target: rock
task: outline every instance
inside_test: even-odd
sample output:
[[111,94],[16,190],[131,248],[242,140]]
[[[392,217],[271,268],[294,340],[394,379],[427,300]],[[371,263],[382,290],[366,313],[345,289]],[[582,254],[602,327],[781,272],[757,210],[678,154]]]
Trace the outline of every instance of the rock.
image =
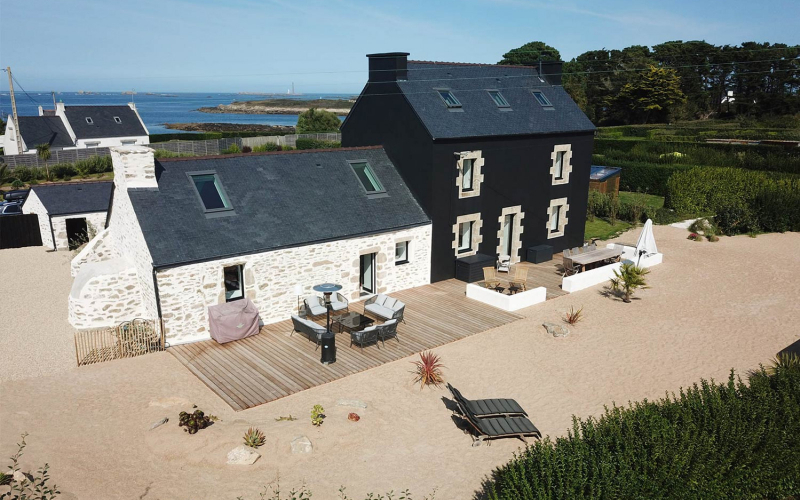
[[351,407],[367,409],[367,403],[359,400],[341,399],[337,401],[337,406],[344,406]]
[[360,416],[356,413],[352,413],[352,412],[348,414],[348,420],[355,422],[357,422],[360,420]]
[[252,448],[244,445],[239,445],[227,454],[227,464],[232,465],[251,465],[259,459],[261,455]]
[[158,407],[167,408],[175,406],[188,406],[191,402],[187,399],[179,397],[165,397],[150,402],[149,405],[151,407]]
[[150,430],[152,430],[165,424],[169,421],[168,417],[165,417],[160,420],[155,422],[150,426]]
[[309,438],[305,436],[297,436],[292,440],[291,445],[291,449],[293,454],[305,454],[313,452],[313,446]]
[[565,337],[570,333],[569,329],[564,326],[558,324],[546,322],[541,325],[544,326],[548,333],[552,334],[555,337]]

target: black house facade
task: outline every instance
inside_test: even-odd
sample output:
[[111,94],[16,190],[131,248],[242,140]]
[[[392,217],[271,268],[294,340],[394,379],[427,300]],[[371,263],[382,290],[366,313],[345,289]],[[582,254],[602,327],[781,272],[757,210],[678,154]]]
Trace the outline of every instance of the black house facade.
[[407,53],[369,54],[369,80],[341,128],[343,147],[382,145],[433,222],[431,276],[433,282],[455,277],[456,259],[477,254],[510,256],[513,263],[525,260],[527,247],[550,244],[555,252],[583,244],[594,126],[561,86],[561,62],[529,67],[410,61]]

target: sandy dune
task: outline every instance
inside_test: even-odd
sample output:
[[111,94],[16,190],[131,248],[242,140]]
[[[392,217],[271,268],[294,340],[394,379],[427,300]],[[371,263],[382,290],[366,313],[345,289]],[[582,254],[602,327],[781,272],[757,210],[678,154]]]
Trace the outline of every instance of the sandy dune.
[[[319,499],[335,498],[341,484],[351,497],[360,498],[366,493],[411,488],[417,499],[437,488],[437,499],[468,499],[491,469],[509,459],[522,442],[513,440],[496,441],[490,446],[470,447],[471,440],[454,425],[442,398],[449,396],[444,389],[419,389],[412,385],[408,358],[236,414],[168,353],[68,370],[56,375],[4,382],[0,388],[0,456],[9,457],[20,432],[31,432],[24,464],[51,463],[53,477],[68,498],[234,499],[239,495],[255,499],[260,488],[279,476],[284,490],[305,482]],[[651,289],[640,292],[631,305],[602,295],[599,287],[559,298],[522,311],[524,319],[437,349],[447,368],[444,375],[468,397],[515,397],[544,434],[561,435],[569,428],[572,415],[596,415],[610,403],[657,397],[705,377],[723,380],[732,368],[742,373],[770,360],[778,350],[800,338],[800,233],[726,238],[716,243],[686,241],[687,231],[657,226],[654,233],[666,260],[650,274]],[[225,456],[250,424],[260,427],[268,437],[260,460],[252,466],[225,466]],[[222,420],[192,437],[177,428],[177,413],[194,404]],[[586,317],[566,339],[547,336],[540,322],[556,320],[572,305],[583,306]],[[38,333],[37,313],[20,305],[16,320],[28,336]],[[297,435],[307,435],[316,447],[311,455],[291,455],[289,443]],[[327,421],[318,429],[311,426],[308,414],[315,403],[327,408]],[[335,406],[338,399],[363,399],[370,406],[364,410]],[[169,415],[170,423],[149,432],[150,423]],[[291,414],[300,418],[293,422],[274,422],[276,417]],[[346,420],[351,410],[363,417],[357,424]],[[52,273],[69,272],[52,260]],[[620,239],[632,242],[638,233],[628,233]],[[6,350],[3,363],[15,362]],[[65,278],[54,277],[60,287]]]

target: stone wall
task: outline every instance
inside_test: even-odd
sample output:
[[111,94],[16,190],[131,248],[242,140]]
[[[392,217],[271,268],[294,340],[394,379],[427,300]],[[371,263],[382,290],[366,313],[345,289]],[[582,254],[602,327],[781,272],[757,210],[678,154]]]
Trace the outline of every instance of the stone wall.
[[24,214],[38,214],[38,219],[40,232],[43,246],[48,249],[55,249],[53,241],[49,217],[46,209],[37,195],[35,190],[31,190],[22,208]]
[[103,230],[106,221],[107,211],[96,212],[77,214],[73,214],[61,216],[51,216],[51,220],[55,239],[56,250],[63,251],[69,250],[69,243],[67,235],[66,219],[86,218],[87,223],[87,228],[90,223],[93,229],[89,228],[90,234],[93,230],[96,234]]
[[140,317],[144,317],[137,270],[131,262],[122,257],[110,260],[85,264],[75,280],[69,297],[68,318],[71,325],[77,329],[104,327],[111,326]]
[[[297,312],[298,297],[295,293],[295,285],[301,285],[304,295],[317,293],[312,290],[313,285],[326,282],[343,284],[342,292],[350,301],[359,300],[359,259],[362,254],[376,253],[376,276],[379,293],[389,293],[399,290],[428,284],[430,276],[431,225],[364,237],[317,244],[172,268],[158,272],[157,277],[162,316],[165,323],[166,339],[171,345],[209,339],[207,307],[225,302],[225,292],[223,284],[223,267],[244,264],[243,277],[246,297],[252,300],[259,309],[262,321],[270,323],[288,319],[290,315]],[[394,265],[395,243],[408,240],[409,263]]]
[[112,239],[110,235],[110,229],[106,228],[98,233],[71,261],[71,275],[74,277],[78,275],[80,271],[86,264],[104,261],[119,257],[119,253],[112,243]]

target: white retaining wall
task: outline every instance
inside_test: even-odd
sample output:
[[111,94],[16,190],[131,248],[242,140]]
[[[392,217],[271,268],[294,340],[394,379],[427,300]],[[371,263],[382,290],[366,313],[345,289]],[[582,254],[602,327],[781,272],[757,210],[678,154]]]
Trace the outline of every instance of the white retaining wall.
[[86,264],[105,261],[119,256],[119,254],[111,242],[110,229],[106,228],[99,232],[71,261],[71,275],[74,277],[78,275],[81,270]]
[[[607,244],[608,248],[623,246],[622,261],[617,263],[607,265],[562,278],[562,289],[567,292],[571,293],[591,287],[608,281],[614,277],[614,272],[620,269],[623,263],[627,262],[636,263],[635,248],[633,247],[616,244]],[[663,260],[663,255],[659,253],[646,257],[642,257],[639,261],[639,266],[645,268],[660,264]]]
[[[318,294],[311,289],[314,285],[326,282],[338,283],[344,287],[340,292],[352,301],[359,300],[359,256],[376,252],[376,273],[378,293],[388,293],[429,283],[430,274],[431,225],[369,236],[317,244],[195,264],[159,271],[157,275],[160,302],[167,340],[171,345],[209,339],[207,311],[208,306],[224,303],[223,267],[244,264],[244,295],[255,303],[265,324],[285,320],[297,312],[298,299],[294,287],[299,284],[303,289],[303,295]],[[398,265],[394,263],[395,243],[409,240],[409,263]]]
[[539,287],[512,295],[507,295],[494,290],[471,284],[467,284],[466,289],[466,296],[471,299],[476,300],[507,311],[514,311],[546,301],[546,287]]

